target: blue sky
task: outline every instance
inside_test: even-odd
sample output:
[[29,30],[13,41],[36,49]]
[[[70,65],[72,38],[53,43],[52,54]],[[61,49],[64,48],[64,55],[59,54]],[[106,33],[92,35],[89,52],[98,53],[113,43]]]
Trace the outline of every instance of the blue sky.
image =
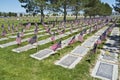
[[[17,0],[0,0],[0,12],[25,12],[25,9],[21,7],[21,3]],[[113,3],[114,4],[115,4],[115,0],[100,0],[103,2],[110,4],[111,7]]]
[[21,3],[17,0],[0,0],[0,11],[3,12],[25,12],[25,9],[21,7]]

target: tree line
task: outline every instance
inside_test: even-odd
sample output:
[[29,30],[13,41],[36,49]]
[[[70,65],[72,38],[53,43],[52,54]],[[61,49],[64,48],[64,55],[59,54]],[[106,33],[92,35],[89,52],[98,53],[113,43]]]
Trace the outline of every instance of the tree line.
[[27,13],[32,13],[34,15],[38,13],[42,14],[41,15],[40,22],[42,23],[44,20],[44,12],[47,11],[59,13],[61,13],[65,16],[63,16],[63,20],[66,21],[66,17],[69,12],[71,12],[75,14],[77,20],[78,16],[78,15],[80,11],[84,12],[84,15],[85,17],[88,16],[92,17],[93,15],[93,17],[98,16],[108,16],[112,14],[112,9],[109,5],[109,4],[101,2],[101,0],[20,0],[18,1],[23,4],[20,5],[25,8]]
[[120,0],[116,0],[116,4],[114,5],[113,5],[115,12],[116,10],[119,14],[120,12]]
[[7,16],[12,17],[16,17],[17,15],[17,13],[11,12],[0,12],[0,16],[7,17]]

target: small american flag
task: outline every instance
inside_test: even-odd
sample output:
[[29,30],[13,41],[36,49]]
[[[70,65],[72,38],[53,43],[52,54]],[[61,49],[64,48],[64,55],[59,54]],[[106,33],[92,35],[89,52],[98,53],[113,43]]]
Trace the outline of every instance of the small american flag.
[[101,44],[102,40],[101,42],[101,35],[98,40],[96,42],[97,44]]
[[31,23],[29,21],[26,26],[26,29],[30,29]]
[[74,35],[68,44],[69,45],[73,44],[76,40],[75,41],[75,37]]
[[109,30],[109,32],[111,32],[113,28],[114,27],[110,27]]
[[78,39],[81,43],[83,40],[83,36],[82,31],[78,37]]
[[17,33],[17,35],[16,40],[17,44],[21,44],[21,38],[19,33]]
[[45,27],[49,26],[47,25],[46,25],[43,21],[42,25]]
[[6,36],[7,32],[8,31],[4,30],[3,29],[2,36]]
[[50,32],[50,28],[46,28],[46,32],[49,33]]
[[34,34],[37,34],[38,33],[38,29],[37,28],[34,30]]
[[96,53],[97,45],[97,43],[94,43],[93,50],[94,53]]
[[82,32],[84,34],[86,34],[86,30],[87,31],[85,28]]
[[14,24],[12,24],[12,29],[14,32]]
[[59,48],[61,48],[61,41],[59,41],[59,42],[51,46],[51,48],[54,52],[55,51]]
[[35,35],[31,38],[30,39],[28,42],[31,44],[35,43],[36,41],[37,43],[37,35]]
[[22,29],[21,32],[20,36],[21,35],[22,38],[24,35],[24,29]]
[[55,41],[55,32],[54,32],[51,38],[52,41]]
[[10,28],[10,24],[8,24],[8,31],[12,30]]
[[63,29],[61,32],[61,34],[64,34],[65,30]]
[[106,39],[107,36],[106,31],[102,34],[102,40]]
[[3,25],[2,23],[1,28],[4,29],[4,24]]
[[96,25],[93,26],[95,32],[96,29]]

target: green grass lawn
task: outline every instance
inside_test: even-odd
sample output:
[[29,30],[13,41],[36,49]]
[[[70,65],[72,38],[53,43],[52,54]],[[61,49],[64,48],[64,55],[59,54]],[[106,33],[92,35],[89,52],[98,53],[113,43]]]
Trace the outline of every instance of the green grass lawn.
[[[59,51],[54,55],[51,56],[44,60],[40,61],[34,59],[29,56],[31,54],[35,53],[36,51],[36,49],[33,49],[23,53],[18,54],[11,51],[12,47],[11,47],[4,49],[0,49],[0,55],[1,53],[0,60],[0,76],[1,74],[0,80],[22,80],[20,79],[29,80],[82,80],[80,79],[84,80],[87,79],[91,80],[93,79],[89,74],[90,65],[86,60],[87,57],[84,58],[75,68],[71,70],[63,68],[59,66],[54,65],[54,62],[64,55],[68,53],[70,51],[76,46],[81,44],[82,43],[78,42],[72,45],[74,47],[69,46]],[[42,47],[43,47],[42,45],[39,49]],[[89,35],[90,37],[90,34]]]

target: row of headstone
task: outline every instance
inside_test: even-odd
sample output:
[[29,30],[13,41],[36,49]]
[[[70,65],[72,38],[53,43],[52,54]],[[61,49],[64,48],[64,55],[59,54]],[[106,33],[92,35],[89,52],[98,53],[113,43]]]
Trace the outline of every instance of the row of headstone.
[[[58,50],[62,49],[67,46],[68,46],[69,42],[75,37],[71,37],[67,39],[62,41],[60,45],[61,45],[60,48],[56,46],[57,43],[52,46],[48,48],[46,48],[42,50],[41,50],[36,53],[30,55],[31,57],[37,59],[38,60],[42,60],[48,57],[53,54],[55,54]],[[78,36],[80,34],[75,35]],[[59,43],[58,44],[59,46]],[[58,48],[60,49],[57,49]]]
[[[48,40],[42,40],[42,41],[40,41],[37,44],[40,44],[41,45],[47,43],[50,39],[49,37]],[[17,50],[19,52],[18,50],[20,50],[21,51],[21,49],[24,49],[25,47],[17,48]],[[63,35],[59,35],[59,37],[56,38],[57,39],[63,37]],[[66,33],[66,36],[70,34],[69,32],[68,33]],[[14,48],[13,51],[17,51]],[[30,47],[30,50],[32,47]],[[73,31],[74,32],[74,31]],[[76,32],[76,31],[75,32]],[[31,46],[32,46],[32,45]],[[28,49],[29,50],[29,49]]]
[[[87,53],[92,47],[96,41],[97,39],[98,37],[99,39],[99,36],[93,35],[93,36],[84,41],[81,45],[82,46],[78,46],[74,49],[68,54],[64,56],[58,61],[55,62],[56,65],[59,65],[65,68],[67,68],[71,69],[75,67],[80,61]],[[99,31],[95,34],[99,34],[101,31],[101,35],[107,28],[108,27],[105,27],[103,28]]]
[[[12,51],[16,52],[20,53],[18,52],[23,52],[24,51],[29,50],[29,48],[27,49],[26,47],[28,46],[24,46],[24,47],[17,48],[12,50]],[[50,42],[50,38],[48,38],[48,39],[40,41],[39,41],[36,43],[34,45],[42,45],[47,43]],[[59,35],[58,39],[59,38],[60,38],[64,35]],[[30,47],[30,50],[31,49],[33,45],[32,44]],[[70,34],[69,31],[68,34]],[[75,32],[77,32],[76,30]]]
[[[28,45],[25,46],[14,49],[12,51],[20,53],[20,52],[27,51],[24,49],[30,50],[32,46],[38,47],[37,46],[37,45],[41,45],[51,42],[51,37],[48,38],[43,40],[41,40],[37,42],[32,45],[30,45],[29,44],[30,48],[26,48]],[[69,35],[72,33],[69,32],[67,32],[61,35],[57,35],[55,36],[56,40]],[[74,33],[78,31],[79,30],[74,30]]]
[[[6,46],[4,47],[16,44],[15,42],[11,42],[9,43],[3,44],[3,47]],[[28,39],[25,39],[20,42],[23,42],[27,40]],[[14,36],[13,35],[13,37],[14,37]]]
[[[14,34],[20,30],[18,29],[24,28],[22,29],[26,29],[22,26],[24,25],[18,24],[20,25],[14,25],[13,23],[11,27],[9,23],[8,24],[8,28],[5,28],[4,24],[1,25],[2,31],[2,36],[6,36],[7,33],[12,34],[10,33]],[[30,28],[31,27],[31,23],[27,23],[29,24],[25,26],[28,26]],[[15,26],[16,26],[16,27],[15,28]]]
[[[56,45],[56,44],[52,46],[49,48],[43,49],[45,50],[40,50],[40,51],[31,55],[30,56],[36,59],[41,60],[48,57],[52,54],[56,53],[58,50],[62,49],[67,46],[73,43],[75,43],[73,42],[77,40],[78,42],[79,40],[80,39],[80,41],[84,41],[79,38],[80,35],[82,37],[87,34],[89,34],[89,29],[87,30],[88,32],[87,33],[83,33],[83,31],[79,34],[78,34],[75,36],[74,36],[62,41],[61,43],[61,47],[59,49]],[[58,48],[56,51],[56,46]],[[81,35],[82,33],[83,35]],[[84,49],[83,51],[85,51]],[[81,49],[81,48],[80,47],[80,49]]]
[[[88,49],[89,48],[79,46],[75,48],[76,49],[71,52],[72,55],[68,54],[62,58],[62,59],[55,63],[55,64],[60,65],[67,68],[72,68],[80,61],[82,57],[77,57],[80,56],[84,56],[86,54],[82,55],[77,53],[85,53],[85,50],[87,53]],[[97,39],[95,38],[96,39],[91,39],[93,40]],[[71,61],[70,59],[71,57]],[[99,33],[99,32],[98,31],[98,33]],[[75,55],[76,55],[77,56],[75,56]],[[76,57],[76,60],[75,58]]]
[[[41,45],[49,42],[50,38],[48,38],[47,40],[43,40],[38,42],[37,45]],[[25,46],[24,47],[18,48],[17,49],[13,49],[13,51],[15,51],[15,52],[19,52],[26,47]],[[59,35],[59,37],[56,38],[57,39],[63,37],[63,35]],[[68,31],[68,34],[66,33],[66,36],[70,34]],[[30,47],[30,49],[33,47]],[[76,32],[76,31],[75,31]],[[31,45],[32,46],[32,45]],[[29,50],[29,49],[28,49]],[[24,50],[23,51],[24,51]]]
[[[38,27],[37,23],[35,26],[36,26],[35,30],[33,28],[34,32],[34,33],[38,31],[36,31],[37,29],[36,28]],[[5,40],[9,39],[8,38],[4,38],[2,39],[1,37],[0,41]],[[7,36],[10,38],[15,38],[17,36]],[[28,34],[23,34],[25,35],[34,34],[32,33],[26,33]],[[29,25],[30,23],[25,26],[29,27]],[[23,31],[22,31],[23,33],[25,32]],[[47,29],[48,29],[48,28],[47,27]],[[29,31],[30,31],[30,30],[29,29]]]
[[[17,42],[15,41],[11,41],[13,42],[10,42],[3,44],[0,45],[1,48],[7,47],[13,45],[17,44]],[[50,34],[44,33],[46,34],[42,34],[37,36],[38,38],[41,37],[48,35]],[[28,40],[30,38],[26,38],[26,39],[21,40],[21,42],[24,42]],[[32,32],[30,33],[24,34],[24,36],[32,34],[35,34]],[[38,32],[42,33],[40,32],[45,32],[45,30],[42,30]],[[17,36],[10,36],[11,38],[15,38]],[[6,38],[1,39],[4,40],[6,40]],[[68,27],[68,29],[69,29],[69,28]]]
[[118,27],[114,27],[111,33],[110,38],[107,39],[106,44],[107,45],[103,46],[103,50],[101,50],[101,53],[93,70],[91,75],[94,77],[95,77],[106,80],[118,80],[118,58],[119,48],[116,46],[113,47],[113,45],[118,44],[119,42],[119,36],[120,32]]
[[[24,31],[21,32],[16,32],[16,33],[20,33],[22,38],[24,36],[35,34],[35,29],[33,29],[31,31],[34,31],[34,32],[29,32],[24,34]],[[9,36],[5,38],[1,38],[0,41],[3,41],[3,40],[8,40],[9,38],[16,38],[16,35],[15,36]],[[37,31],[37,33],[42,33],[42,32],[45,32],[46,30],[41,30],[42,28],[39,28],[39,30]],[[52,29],[55,30],[56,28]],[[40,30],[41,30],[41,31]]]

